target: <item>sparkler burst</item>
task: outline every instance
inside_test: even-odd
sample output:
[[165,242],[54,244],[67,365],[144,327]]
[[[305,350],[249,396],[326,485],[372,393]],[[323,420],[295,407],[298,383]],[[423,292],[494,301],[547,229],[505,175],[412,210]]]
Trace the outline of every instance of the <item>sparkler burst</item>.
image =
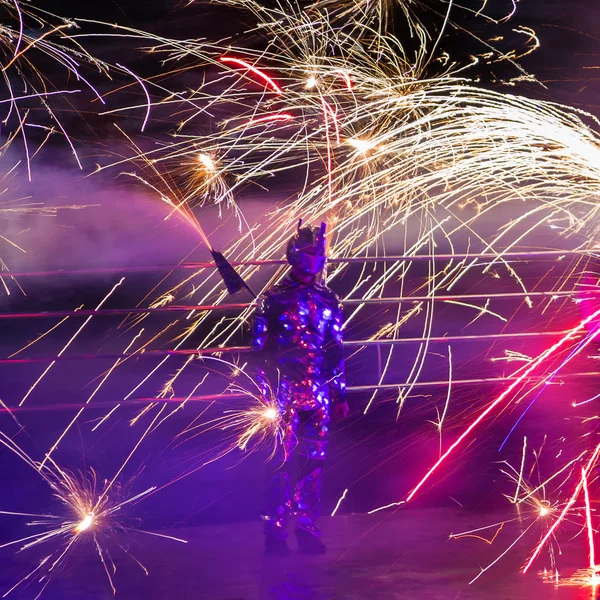
[[[544,477],[541,470],[541,449],[531,451],[531,459],[527,460],[527,438],[524,438],[522,461],[519,469],[505,461],[501,471],[515,486],[515,492],[504,496],[516,507],[516,516],[512,519],[464,532],[450,535],[450,539],[476,538],[493,545],[501,543],[496,541],[501,531],[511,528],[511,524],[518,524],[519,532],[492,562],[480,571],[470,583],[474,583],[490,569],[502,561],[504,557],[525,541],[537,537],[537,541],[523,568],[523,572],[527,572],[542,551],[546,551],[550,564],[549,572],[558,573],[557,560],[561,553],[558,537],[559,529],[567,524],[575,525],[579,531],[576,535],[588,537],[590,566],[586,571],[596,570],[595,560],[594,529],[592,525],[587,482],[588,475],[597,468],[598,448],[593,451],[584,451],[559,466],[550,476]],[[483,536],[492,532],[489,540]]]
[[[230,374],[225,376],[229,383],[222,394],[214,402],[226,402],[229,396],[236,399],[236,408],[222,410],[218,417],[197,423],[196,419],[177,436],[186,442],[208,431],[214,430],[226,432],[221,451],[213,448],[210,461],[217,460],[235,450],[246,452],[266,450],[270,461],[281,447],[285,433],[286,423],[282,408],[279,403],[275,391],[268,386],[266,390],[261,387],[245,369],[222,359],[214,357],[205,357],[205,362],[209,365],[215,365],[226,369]],[[192,391],[193,395],[198,386]]]
[[0,515],[30,517],[35,518],[26,525],[36,528],[43,528],[40,532],[1,544],[0,549],[17,546],[20,552],[38,547],[45,549],[45,555],[34,568],[5,593],[5,597],[19,588],[37,581],[41,587],[35,598],[40,597],[51,581],[52,574],[63,566],[83,542],[91,544],[103,566],[112,591],[116,593],[114,582],[115,566],[107,547],[107,542],[112,542],[135,562],[148,575],[146,568],[124,546],[125,534],[136,531],[181,542],[185,540],[161,534],[146,532],[134,527],[134,520],[124,514],[124,508],[135,503],[156,490],[155,486],[135,495],[128,494],[126,487],[120,486],[115,480],[99,482],[96,472],[92,470],[85,474],[74,474],[63,469],[51,459],[42,463],[36,462],[5,434],[0,432],[0,443],[38,473],[65,510],[64,515],[26,513],[0,510]]
[[[493,28],[511,20],[516,13],[516,3],[511,3],[501,17],[494,18],[488,14],[488,1],[483,0],[477,9],[450,1],[429,0],[314,0],[305,4],[304,9],[313,24],[326,19],[335,29],[343,28],[354,37],[360,37],[372,48],[379,51],[382,36],[393,32],[399,46],[414,63],[425,62],[430,63],[435,59],[442,64],[450,62],[463,63],[463,56],[454,57],[442,49],[448,32],[460,33],[467,42],[464,46],[468,49],[467,57],[489,65],[509,61],[518,73],[517,79],[535,80],[518,63],[519,59],[536,50],[539,45],[535,32],[527,27],[512,28],[512,33],[522,37],[522,43],[517,47],[501,50],[497,43],[506,40],[502,33],[495,36],[488,34]],[[218,0],[222,4],[233,5],[253,13],[259,20],[259,29],[266,23],[275,23],[290,16],[290,2],[276,2],[275,8],[267,8],[254,0],[233,0],[233,2]],[[488,33],[485,39],[479,37],[469,29],[462,26],[453,17],[458,13],[486,22]]]

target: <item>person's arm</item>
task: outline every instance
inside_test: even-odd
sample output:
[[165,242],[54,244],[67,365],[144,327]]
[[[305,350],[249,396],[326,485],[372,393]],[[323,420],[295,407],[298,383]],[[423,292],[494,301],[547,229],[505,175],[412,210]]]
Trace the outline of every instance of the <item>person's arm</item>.
[[328,372],[328,377],[332,402],[334,413],[334,417],[339,417],[343,418],[348,415],[349,409],[346,400],[346,386],[343,341],[343,310],[342,305],[338,302],[334,310],[333,318],[330,322],[329,331],[329,341],[326,345],[325,350],[327,354]]
[[251,371],[263,395],[268,398],[271,390],[276,384],[276,374],[273,369],[272,334],[270,326],[274,309],[274,301],[268,294],[264,294],[259,300],[257,307],[252,319],[251,326],[251,345],[252,353],[250,357]]

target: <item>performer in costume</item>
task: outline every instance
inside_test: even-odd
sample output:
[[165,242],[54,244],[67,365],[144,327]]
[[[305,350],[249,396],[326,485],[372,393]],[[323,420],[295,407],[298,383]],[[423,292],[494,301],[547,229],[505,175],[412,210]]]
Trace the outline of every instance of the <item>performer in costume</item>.
[[285,432],[282,448],[284,455],[281,465],[269,485],[267,507],[264,515],[267,553],[289,554],[287,526],[292,517],[296,518],[296,535],[300,551],[311,553],[324,553],[326,549],[317,526],[322,471],[327,449],[327,434],[330,418],[345,417],[349,410],[345,398],[345,381],[342,339],[342,308],[336,294],[319,280],[326,258],[325,223],[319,228],[301,227],[301,220],[297,232],[287,245],[287,257],[291,270],[288,276],[262,296],[252,325],[252,343],[256,361],[258,380],[266,395],[272,389],[285,425]]

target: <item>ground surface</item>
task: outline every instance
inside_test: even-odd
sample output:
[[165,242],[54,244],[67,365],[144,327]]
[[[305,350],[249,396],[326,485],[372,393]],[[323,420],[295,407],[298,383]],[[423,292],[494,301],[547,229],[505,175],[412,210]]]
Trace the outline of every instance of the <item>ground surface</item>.
[[[150,571],[147,577],[135,562],[116,549],[111,550],[117,569],[115,580],[117,598],[159,600],[481,600],[543,600],[592,599],[596,597],[590,588],[558,587],[542,582],[539,572],[549,560],[545,553],[531,574],[522,576],[519,571],[537,536],[528,539],[472,585],[467,584],[479,571],[479,567],[491,563],[519,534],[519,525],[506,526],[491,545],[479,539],[448,540],[448,535],[496,522],[502,515],[454,509],[403,509],[394,513],[367,515],[346,515],[323,519],[324,536],[330,548],[327,556],[309,557],[294,554],[284,558],[265,557],[262,552],[261,523],[191,528],[168,532],[188,540],[188,544],[137,534],[127,542],[128,549]],[[65,568],[57,573],[41,598],[100,600],[112,598],[112,593],[96,557],[84,543]],[[35,565],[34,550],[14,555],[3,549],[1,557],[0,581],[3,593],[23,572]],[[562,545],[561,574],[570,575],[574,569],[585,565],[585,547],[580,539]],[[33,585],[12,597],[34,598],[36,593]]]

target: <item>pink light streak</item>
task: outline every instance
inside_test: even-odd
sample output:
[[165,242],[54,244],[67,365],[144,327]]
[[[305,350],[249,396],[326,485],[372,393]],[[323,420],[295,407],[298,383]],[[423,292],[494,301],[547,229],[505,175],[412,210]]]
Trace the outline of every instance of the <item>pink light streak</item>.
[[339,145],[340,139],[339,127],[337,117],[337,111],[323,98],[321,98],[321,101],[323,109],[325,123],[327,128],[329,128],[329,116],[330,116],[335,130],[336,136],[336,140]]
[[[547,358],[586,327],[588,323],[600,315],[600,309],[599,309],[583,321],[552,346],[542,353],[509,387],[480,414],[428,471],[407,497],[406,502],[410,501],[418,491],[438,468],[443,464],[448,457],[470,434],[517,386],[521,383]],[[597,331],[595,335],[590,336],[590,342],[598,333]]]
[[587,475],[586,470],[582,467],[582,484],[584,493],[586,514],[586,522],[588,534],[590,567],[592,569],[596,568],[594,538],[594,531],[592,525],[590,501],[587,480]]
[[235,57],[223,56],[219,58],[219,62],[234,64],[243,67],[261,79],[274,91],[278,94],[283,94],[283,92],[273,79],[263,72],[246,61]]

